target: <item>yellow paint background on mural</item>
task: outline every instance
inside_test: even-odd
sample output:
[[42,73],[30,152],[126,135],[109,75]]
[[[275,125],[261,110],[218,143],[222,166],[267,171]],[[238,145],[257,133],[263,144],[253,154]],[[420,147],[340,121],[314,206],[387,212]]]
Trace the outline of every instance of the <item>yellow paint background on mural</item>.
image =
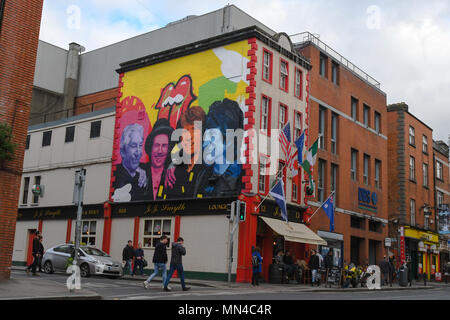
[[[126,72],[123,78],[122,98],[129,96],[136,96],[142,100],[152,125],[156,122],[159,110],[154,108],[161,94],[162,89],[171,82],[175,84],[184,75],[191,75],[193,92],[197,98],[192,104],[192,106],[199,105],[199,89],[202,85],[206,84],[212,80],[225,76],[222,71],[222,62],[213,50],[221,48],[216,48],[193,54],[127,72]],[[224,98],[236,101],[242,105],[248,97],[246,90],[249,82],[245,80],[247,69],[246,64],[250,60],[247,53],[250,47],[246,40],[221,47],[239,54],[246,59],[243,61],[240,75],[242,79],[237,84],[237,90],[233,93],[224,88]],[[210,106],[204,106],[200,105],[206,113]]]

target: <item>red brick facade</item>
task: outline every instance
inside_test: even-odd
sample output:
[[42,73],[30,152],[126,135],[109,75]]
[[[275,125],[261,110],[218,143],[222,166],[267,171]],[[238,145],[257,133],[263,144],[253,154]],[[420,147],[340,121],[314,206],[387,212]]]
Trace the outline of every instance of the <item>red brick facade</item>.
[[0,279],[9,279],[14,241],[20,182],[22,171],[24,150],[28,124],[29,112],[31,103],[34,74],[42,10],[43,0],[17,0],[5,2],[4,13],[0,30],[0,89],[0,121],[9,124],[13,129],[13,141],[17,146],[13,161],[6,162],[4,168],[0,170]]
[[[324,168],[323,201],[331,194],[331,175],[332,165],[337,166],[336,190],[335,233],[343,234],[343,260],[350,263],[352,255],[355,264],[362,264],[369,259],[369,241],[376,247],[373,257],[376,263],[380,262],[385,253],[384,240],[388,233],[387,225],[379,224],[377,231],[369,231],[369,225],[368,216],[379,218],[387,221],[388,217],[387,197],[388,191],[387,162],[387,127],[386,94],[362,80],[342,65],[338,64],[337,83],[332,82],[332,59],[329,55],[325,63],[325,76],[320,75],[320,60],[321,52],[316,46],[309,44],[299,49],[300,53],[311,60],[313,67],[310,73],[309,145],[315,142],[319,135],[319,108],[324,109],[324,146],[318,150],[316,163],[313,170],[313,175],[316,186],[316,197],[308,199],[313,213],[318,208],[311,203],[319,203],[318,194],[318,171],[319,159],[325,164]],[[360,187],[378,195],[378,201],[375,211],[370,211],[360,208],[358,196],[358,191]],[[329,231],[329,219],[321,209],[312,217],[309,227],[314,231]],[[336,153],[331,152],[332,114],[337,115],[337,124]],[[357,170],[355,181],[351,177],[351,149],[357,150]],[[351,218],[354,213],[365,215],[361,228],[351,228]],[[367,185],[363,180],[364,154],[369,156],[369,173]],[[375,160],[381,161],[380,183],[379,187],[375,187]],[[351,103],[352,97],[358,100],[357,109],[357,121],[352,120]],[[363,110],[364,104],[370,107],[368,128],[364,127]],[[380,134],[375,133],[375,112],[380,115]],[[359,240],[359,248],[352,254],[352,238]]]

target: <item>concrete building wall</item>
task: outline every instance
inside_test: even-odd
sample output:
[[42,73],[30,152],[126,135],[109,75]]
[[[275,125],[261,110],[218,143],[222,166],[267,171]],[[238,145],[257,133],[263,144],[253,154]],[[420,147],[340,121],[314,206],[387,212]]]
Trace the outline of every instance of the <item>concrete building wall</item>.
[[[122,252],[123,248],[127,245],[127,240],[133,240],[134,226],[134,218],[118,218],[116,219],[112,219],[111,233],[111,237],[110,254],[111,256],[119,261],[122,261]],[[147,253],[145,251],[145,256],[148,257]],[[152,260],[148,260],[149,262]]]
[[66,242],[67,226],[67,220],[58,220],[54,221],[44,220],[42,224],[42,231],[44,251],[54,246],[62,244]]
[[36,220],[34,221],[18,221],[16,224],[16,230],[14,240],[14,249],[12,259],[14,261],[26,262],[27,258],[28,250],[28,229],[38,229],[38,221]]
[[66,68],[68,50],[63,49],[49,43],[39,40],[36,61],[36,70],[33,83],[34,86],[40,88],[57,93],[64,94],[64,84]]

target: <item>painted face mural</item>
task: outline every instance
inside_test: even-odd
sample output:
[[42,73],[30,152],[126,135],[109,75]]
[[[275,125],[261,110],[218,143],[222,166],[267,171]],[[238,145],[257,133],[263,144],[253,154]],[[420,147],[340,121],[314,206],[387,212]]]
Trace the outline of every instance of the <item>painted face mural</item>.
[[[250,46],[246,40],[225,46],[189,55],[127,72],[123,75],[122,100],[118,103],[113,156],[113,180],[110,200],[117,202],[197,198],[236,195],[240,193],[242,182],[242,165],[237,162],[241,158],[242,142],[237,139],[226,141],[227,130],[243,130],[244,125],[245,101],[249,96],[246,90],[249,83],[246,78],[249,71],[247,64],[250,60],[247,55]],[[172,157],[177,152],[189,161],[180,163],[172,161]],[[173,142],[172,136],[176,129],[185,129]],[[221,134],[222,140],[215,137]]]

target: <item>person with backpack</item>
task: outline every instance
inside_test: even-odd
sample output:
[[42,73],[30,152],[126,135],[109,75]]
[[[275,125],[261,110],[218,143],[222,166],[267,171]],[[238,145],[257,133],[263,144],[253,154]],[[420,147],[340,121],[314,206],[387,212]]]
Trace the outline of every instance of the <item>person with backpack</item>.
[[259,247],[254,247],[252,251],[252,285],[254,285],[258,286],[259,284],[259,278],[260,274],[262,271],[262,258],[259,251],[260,251]]

